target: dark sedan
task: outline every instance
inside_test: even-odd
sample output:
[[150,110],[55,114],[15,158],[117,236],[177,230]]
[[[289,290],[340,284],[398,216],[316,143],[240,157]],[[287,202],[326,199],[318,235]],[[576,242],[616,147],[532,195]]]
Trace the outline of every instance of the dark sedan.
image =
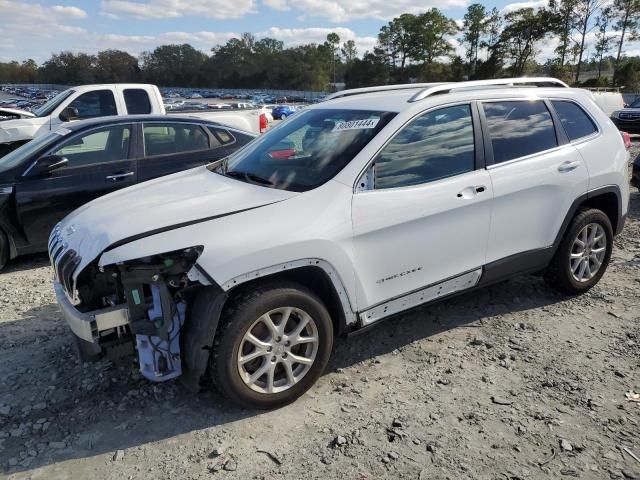
[[53,226],[71,211],[97,197],[134,184],[222,159],[254,139],[254,134],[236,130],[216,123],[196,118],[141,115],[124,117],[108,117],[77,122],[31,141],[0,159],[0,269],[10,259],[23,254],[46,251],[48,235]]

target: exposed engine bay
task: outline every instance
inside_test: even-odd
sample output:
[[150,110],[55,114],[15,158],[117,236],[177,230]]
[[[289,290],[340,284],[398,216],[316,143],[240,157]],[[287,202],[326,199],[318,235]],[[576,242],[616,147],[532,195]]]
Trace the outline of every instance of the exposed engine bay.
[[180,345],[180,335],[184,325],[191,292],[202,283],[191,279],[189,275],[203,249],[202,247],[192,247],[185,249],[141,258],[105,267],[98,267],[96,262],[89,265],[79,275],[77,281],[77,294],[80,302],[76,307],[80,312],[107,311],[112,312],[109,322],[98,323],[97,342],[102,352],[111,359],[131,355],[137,350],[141,375],[154,382],[165,381],[180,376],[182,372]]

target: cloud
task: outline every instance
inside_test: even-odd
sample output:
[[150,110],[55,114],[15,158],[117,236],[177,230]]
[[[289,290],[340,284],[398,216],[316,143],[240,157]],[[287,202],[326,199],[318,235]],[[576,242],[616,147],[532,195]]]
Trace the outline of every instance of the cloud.
[[80,8],[73,6],[63,6],[58,5],[51,7],[52,11],[63,16],[69,17],[77,19],[83,19],[88,17],[86,12]]
[[14,60],[17,56],[22,59],[32,57],[36,58],[44,53],[43,50],[51,48],[55,41],[61,38],[72,38],[77,35],[87,34],[85,28],[74,23],[88,18],[87,12],[76,6],[47,6],[37,3],[30,3],[12,0],[0,0],[0,12],[2,12],[2,18],[12,20],[2,22],[2,40],[0,44],[0,60]]
[[357,54],[361,55],[367,51],[372,51],[377,40],[376,37],[364,36],[358,36],[351,29],[343,27],[331,28],[320,27],[300,28],[288,28],[272,27],[256,34],[259,37],[271,37],[282,41],[287,46],[294,46],[309,43],[324,43],[328,34],[333,32],[339,35],[341,45],[348,40],[354,40],[359,53]]
[[530,8],[537,9],[545,7],[549,4],[547,0],[531,0],[533,1],[519,2],[513,3],[505,5],[500,11],[501,14],[504,15],[520,9],[526,8]]
[[[101,13],[111,18],[123,16],[132,16],[139,19],[163,19],[193,16],[205,17],[217,19],[233,19],[240,18],[250,13],[256,13],[256,7],[255,0],[150,0],[142,1],[120,0],[101,0]],[[276,2],[280,0],[272,0]]]
[[444,10],[450,8],[467,6],[469,0],[428,0],[427,3],[416,2],[412,0],[263,0],[262,4],[277,10],[293,9],[302,11],[307,17],[323,17],[334,23],[340,23],[352,20],[369,18],[387,21],[403,13],[419,13],[434,7]]

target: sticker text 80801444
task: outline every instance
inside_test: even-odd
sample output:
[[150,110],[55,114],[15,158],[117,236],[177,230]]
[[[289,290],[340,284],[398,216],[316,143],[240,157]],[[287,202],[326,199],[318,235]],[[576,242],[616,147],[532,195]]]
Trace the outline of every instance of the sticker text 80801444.
[[374,118],[370,119],[356,120],[348,121],[344,121],[337,124],[333,128],[332,132],[338,132],[348,130],[367,129],[371,129],[376,127],[379,121],[379,118]]

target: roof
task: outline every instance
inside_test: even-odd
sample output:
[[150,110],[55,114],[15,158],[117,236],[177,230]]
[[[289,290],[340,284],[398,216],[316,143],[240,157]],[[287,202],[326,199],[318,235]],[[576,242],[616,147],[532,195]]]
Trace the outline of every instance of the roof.
[[135,122],[159,122],[157,121],[176,123],[194,123],[195,122],[212,125],[220,125],[220,123],[202,118],[185,115],[165,115],[155,114],[151,115],[147,114],[142,115],[130,115],[108,116],[71,122],[62,126],[74,132],[98,126],[116,124],[123,124]]

